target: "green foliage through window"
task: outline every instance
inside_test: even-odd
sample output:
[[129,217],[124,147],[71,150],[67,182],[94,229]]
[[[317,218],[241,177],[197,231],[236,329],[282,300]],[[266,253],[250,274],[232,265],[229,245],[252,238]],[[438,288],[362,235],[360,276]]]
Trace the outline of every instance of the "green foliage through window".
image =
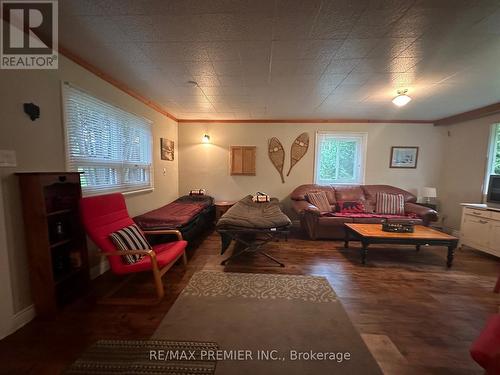
[[494,142],[494,156],[493,160],[492,173],[495,174],[499,175],[500,173],[500,124],[495,125]]
[[316,183],[322,184],[335,183],[359,183],[361,172],[361,164],[360,166],[363,138],[364,137],[357,135],[348,136],[350,135],[319,134],[318,139],[316,174]]

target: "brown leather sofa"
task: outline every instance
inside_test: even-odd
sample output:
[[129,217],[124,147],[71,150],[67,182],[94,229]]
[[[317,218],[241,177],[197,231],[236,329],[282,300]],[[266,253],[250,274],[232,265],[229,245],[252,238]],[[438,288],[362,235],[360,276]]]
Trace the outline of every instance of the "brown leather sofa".
[[[305,230],[311,239],[343,239],[345,235],[344,223],[380,223],[384,220],[402,222],[406,221],[411,221],[417,224],[429,225],[430,222],[437,221],[438,217],[437,212],[429,208],[416,204],[417,197],[407,191],[388,185],[366,185],[344,186],[324,186],[312,184],[306,184],[298,187],[291,193],[292,207],[299,216],[302,228]],[[337,217],[321,213],[319,209],[306,200],[306,193],[315,191],[325,191],[329,202],[333,206],[331,210],[335,211],[335,204],[339,201],[353,201],[362,200],[368,212],[373,212],[375,208],[376,196],[377,192],[383,192],[403,195],[405,200],[405,216],[396,218],[370,217],[356,217],[357,215]]]

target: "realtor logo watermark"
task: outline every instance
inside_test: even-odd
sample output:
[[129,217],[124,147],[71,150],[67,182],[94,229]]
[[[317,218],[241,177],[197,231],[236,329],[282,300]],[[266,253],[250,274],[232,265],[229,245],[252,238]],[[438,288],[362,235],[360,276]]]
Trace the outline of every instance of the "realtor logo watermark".
[[58,69],[58,5],[56,0],[41,1],[23,1],[1,0],[2,29],[0,63],[0,69]]

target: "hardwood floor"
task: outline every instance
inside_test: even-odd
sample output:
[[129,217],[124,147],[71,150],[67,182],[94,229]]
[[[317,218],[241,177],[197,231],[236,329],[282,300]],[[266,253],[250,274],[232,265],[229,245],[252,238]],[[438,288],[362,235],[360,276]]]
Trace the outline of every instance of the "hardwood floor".
[[[413,247],[395,246],[391,248],[380,246],[371,246],[366,267],[360,264],[359,245],[353,242],[350,249],[343,249],[342,241],[308,241],[298,234],[292,235],[288,242],[271,243],[268,252],[286,263],[286,268],[277,267],[262,256],[244,256],[223,267],[218,264],[225,257],[219,256],[220,242],[218,234],[212,233],[195,249],[189,251],[190,260],[186,269],[177,264],[164,278],[166,285],[166,297],[161,304],[154,306],[117,306],[96,304],[95,300],[123,279],[107,273],[92,283],[92,295],[69,306],[52,321],[35,320],[0,342],[0,374],[57,374],[78,357],[85,348],[98,339],[134,339],[149,338],[194,272],[201,270],[213,270],[239,272],[305,274],[325,276],[330,282],[350,317],[386,374],[483,374],[481,370],[470,358],[468,351],[471,342],[475,339],[489,315],[498,311],[500,295],[492,293],[498,270],[498,262],[495,258],[467,249],[457,250],[453,269],[446,270],[446,248],[424,247],[417,253]],[[119,293],[129,297],[155,295],[151,277],[147,274],[136,276]]]

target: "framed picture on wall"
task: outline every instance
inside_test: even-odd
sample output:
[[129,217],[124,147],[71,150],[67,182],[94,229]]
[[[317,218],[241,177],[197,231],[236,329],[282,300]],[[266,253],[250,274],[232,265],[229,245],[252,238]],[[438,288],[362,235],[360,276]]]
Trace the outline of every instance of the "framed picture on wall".
[[391,146],[390,168],[416,168],[417,166],[419,147],[407,146]]
[[165,138],[161,138],[160,140],[161,146],[161,160],[173,161],[174,159],[174,141]]

